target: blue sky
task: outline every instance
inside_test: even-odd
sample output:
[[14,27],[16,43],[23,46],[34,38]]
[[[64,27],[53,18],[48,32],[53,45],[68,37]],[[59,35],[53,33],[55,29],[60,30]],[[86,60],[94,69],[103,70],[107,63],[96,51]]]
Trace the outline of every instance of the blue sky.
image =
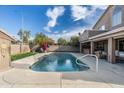
[[72,36],[77,34],[85,29],[90,29],[95,23],[108,6],[90,6],[86,5],[80,6],[73,6],[67,5],[69,6],[50,5],[30,6],[32,5],[22,6],[7,6],[3,5],[5,6],[0,6],[0,28],[5,29],[7,33],[8,33],[17,38],[18,38],[18,36],[17,34],[19,30],[22,27],[21,22],[21,14],[23,15],[24,21],[24,29],[29,30],[31,31],[31,35],[32,39],[34,37],[36,33],[41,32],[54,39],[55,40],[56,40],[60,37],[62,37],[68,39]]

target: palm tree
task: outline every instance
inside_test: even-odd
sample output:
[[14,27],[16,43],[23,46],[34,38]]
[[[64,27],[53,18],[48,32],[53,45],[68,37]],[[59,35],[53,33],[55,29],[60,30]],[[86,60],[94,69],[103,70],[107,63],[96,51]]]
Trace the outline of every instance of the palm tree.
[[41,46],[46,43],[48,43],[48,37],[41,33],[37,33],[39,34],[36,34],[35,39],[36,44],[39,44]]
[[26,31],[26,29],[23,33],[23,42],[25,43],[29,43],[29,39],[31,34],[30,32],[32,31]]
[[21,28],[21,30],[19,30],[18,34],[20,38],[20,40],[23,42],[21,43],[25,42],[23,43],[29,43],[29,39],[31,34],[30,35],[30,31],[24,30],[24,32]]
[[20,40],[24,41],[22,40],[23,38],[23,30],[21,28],[17,34],[18,36],[19,34]]

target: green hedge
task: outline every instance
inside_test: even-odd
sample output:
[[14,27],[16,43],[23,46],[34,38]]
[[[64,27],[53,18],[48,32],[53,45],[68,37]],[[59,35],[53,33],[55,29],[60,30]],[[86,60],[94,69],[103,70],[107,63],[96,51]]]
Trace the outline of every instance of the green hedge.
[[15,55],[11,55],[11,59],[12,61],[20,59],[33,55],[38,54],[35,52],[30,52],[26,53],[18,54]]

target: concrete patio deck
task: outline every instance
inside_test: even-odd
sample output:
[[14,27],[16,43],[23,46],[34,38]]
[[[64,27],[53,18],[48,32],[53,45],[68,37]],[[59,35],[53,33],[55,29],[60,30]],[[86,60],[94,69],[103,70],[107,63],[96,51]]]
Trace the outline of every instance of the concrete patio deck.
[[[29,69],[30,64],[31,65],[38,60],[38,58],[46,54],[36,54],[38,55],[28,57],[23,59],[12,62],[11,66],[14,68],[0,72],[0,87],[30,87],[37,88],[41,87],[46,88],[50,87],[61,88],[59,87],[66,88],[70,87],[73,88],[94,88],[104,88],[119,87],[124,87],[124,73],[123,75],[124,68],[124,64],[111,64],[101,59],[99,61],[99,71],[97,74],[95,71],[95,65],[94,58],[90,57],[87,57],[87,59],[83,60],[82,61],[87,64],[92,68],[86,71],[68,72],[36,72]],[[82,54],[76,53],[72,53],[73,55],[78,57],[84,55]]]

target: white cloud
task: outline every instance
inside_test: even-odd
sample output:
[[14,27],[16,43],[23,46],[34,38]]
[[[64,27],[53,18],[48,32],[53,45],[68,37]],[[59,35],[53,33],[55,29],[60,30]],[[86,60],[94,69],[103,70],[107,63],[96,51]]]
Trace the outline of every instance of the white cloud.
[[91,6],[97,9],[105,10],[108,6],[106,5],[93,5],[95,6]]
[[68,30],[63,30],[62,33],[66,33],[67,31]]
[[[98,6],[98,5],[96,6],[92,5],[90,10],[86,7],[85,6],[81,6],[77,5],[79,6],[71,6],[72,18],[73,16],[74,21],[85,19],[90,16],[91,17],[90,20],[95,13],[97,9],[105,10],[107,7],[108,6]],[[70,37],[73,36],[78,35],[79,32],[83,32],[87,27],[89,30],[89,26],[85,27],[75,27],[75,29],[66,29],[60,32],[62,33],[59,33],[59,31],[54,31],[53,34],[47,34],[47,36],[53,38],[56,42],[57,40],[57,39],[61,37],[67,39],[65,40],[70,40]],[[58,15],[55,11],[61,11],[59,10],[54,10],[55,8],[52,10],[51,9],[47,11],[47,15],[50,19],[46,27],[43,28],[45,29],[49,32],[53,32],[49,29],[57,25],[57,18],[62,15],[63,15],[65,9],[62,10],[64,11],[59,14]],[[55,13],[56,14],[54,16],[53,10]],[[92,19],[93,21],[95,20],[93,19]],[[56,15],[57,15],[57,17],[55,16]]]
[[55,27],[57,24],[57,19],[58,17],[63,15],[65,10],[63,6],[59,6],[57,7],[57,6],[52,9],[48,9],[46,13],[46,15],[50,18],[48,22],[46,27],[44,27],[44,30],[48,32],[51,32],[50,28]]
[[85,19],[86,16],[88,16],[88,9],[85,7],[77,5],[73,5],[75,6],[71,6],[72,16],[74,18],[74,22],[75,21],[82,19]]
[[75,21],[84,19],[89,16],[93,15],[97,8],[98,9],[104,10],[108,7],[104,5],[105,6],[95,5],[91,6],[91,7],[90,11],[87,7],[78,5],[73,5],[75,6],[71,6],[72,17],[74,20]]

